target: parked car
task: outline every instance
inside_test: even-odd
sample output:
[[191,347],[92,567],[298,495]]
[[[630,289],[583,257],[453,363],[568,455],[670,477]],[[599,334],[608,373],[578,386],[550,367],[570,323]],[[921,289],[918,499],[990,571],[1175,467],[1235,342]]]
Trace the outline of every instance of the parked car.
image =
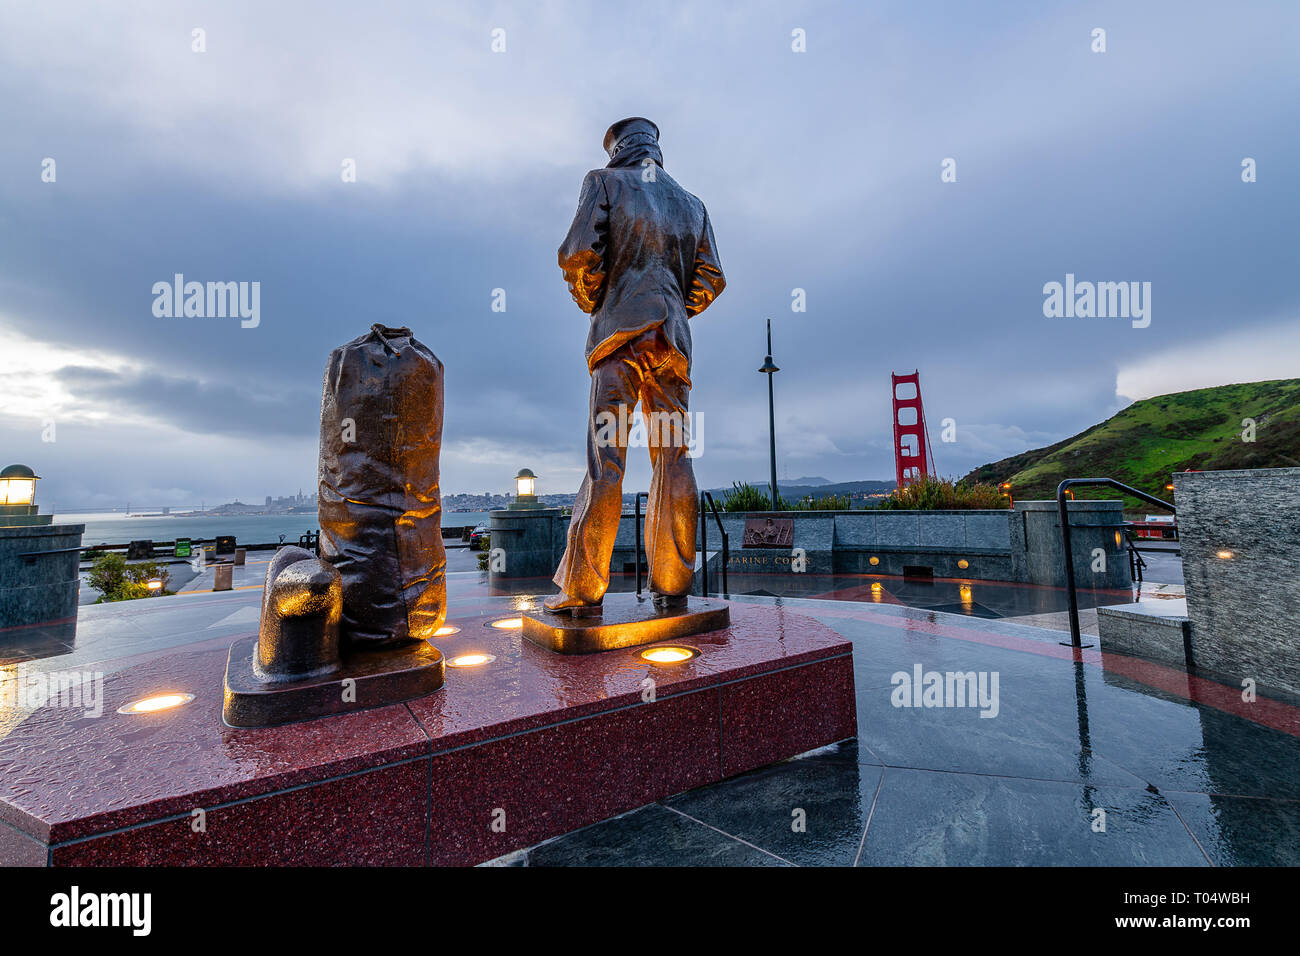
[[480,541],[489,534],[489,528],[485,525],[480,524],[471,531],[469,541],[471,548],[476,550],[480,545]]

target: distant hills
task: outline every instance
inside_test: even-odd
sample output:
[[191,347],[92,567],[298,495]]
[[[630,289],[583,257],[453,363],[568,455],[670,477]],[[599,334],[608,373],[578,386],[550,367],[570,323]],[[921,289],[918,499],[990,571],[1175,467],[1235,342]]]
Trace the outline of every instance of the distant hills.
[[[896,483],[892,480],[865,480],[841,482],[831,482],[827,479],[816,477],[803,477],[789,480],[778,479],[780,496],[788,502],[810,495],[817,497],[832,495],[858,495],[874,493],[888,493],[894,489]],[[765,477],[748,483],[766,492],[768,486],[769,478]],[[725,487],[708,489],[716,497],[721,493],[730,492],[733,488],[729,485]]]
[[[965,478],[992,483],[1010,481],[1015,499],[1054,499],[1057,484],[1066,477],[1109,477],[1170,501],[1173,494],[1165,489],[1174,471],[1277,467],[1300,467],[1300,378],[1222,386],[1175,393],[1137,401],[1114,416],[1066,440],[978,467]],[[1080,490],[1079,497],[1118,497],[1113,492]],[[1243,440],[1243,431],[1249,438],[1247,418],[1254,421],[1254,442]]]

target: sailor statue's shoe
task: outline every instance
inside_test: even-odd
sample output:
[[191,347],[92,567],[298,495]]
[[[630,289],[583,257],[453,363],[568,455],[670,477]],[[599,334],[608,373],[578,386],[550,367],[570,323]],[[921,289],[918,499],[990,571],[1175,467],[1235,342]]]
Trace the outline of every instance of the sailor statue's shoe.
[[657,592],[653,593],[653,602],[656,609],[661,611],[685,609],[688,605],[688,595],[668,595]]
[[567,613],[574,617],[596,617],[602,614],[602,605],[599,600],[593,604],[571,596],[562,590],[561,592],[546,599],[542,604],[546,611],[556,614]]

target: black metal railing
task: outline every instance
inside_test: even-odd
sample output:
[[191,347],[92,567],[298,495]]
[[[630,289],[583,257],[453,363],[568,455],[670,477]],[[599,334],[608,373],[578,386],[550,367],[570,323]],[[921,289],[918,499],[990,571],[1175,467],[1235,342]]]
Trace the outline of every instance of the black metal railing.
[[[701,563],[701,595],[708,597],[708,581],[707,522],[708,512],[711,511],[722,539],[722,568],[721,573],[722,595],[728,594],[729,536],[721,522],[719,510],[711,494],[706,491],[700,494],[700,541],[702,558]],[[642,560],[641,501],[643,497],[648,500],[648,492],[640,492],[635,495],[634,509],[636,585],[636,592],[638,596],[642,593],[643,587]]]
[[1069,619],[1072,647],[1082,647],[1079,621],[1076,584],[1066,492],[1075,485],[1106,486],[1176,514],[1175,505],[1110,478],[1073,478],[1063,480],[1058,486],[1056,495],[1063,548],[1069,607]]
[[41,550],[39,551],[21,552],[16,555],[29,561],[39,556],[73,553],[80,553],[83,549],[80,547],[70,547],[68,548]]
[[721,595],[728,595],[729,537],[721,521],[719,510],[712,496],[708,491],[703,491],[700,497],[701,552],[702,556],[701,571],[701,595],[708,597],[708,576],[707,513],[710,509],[722,540],[721,584],[722,583]]
[[646,498],[648,504],[648,492],[638,492],[635,496],[635,518],[634,522],[635,532],[636,593],[639,597],[642,591],[642,545],[641,522],[641,498]]
[[1141,584],[1144,578],[1143,574],[1146,564],[1139,551],[1133,544],[1131,540],[1126,540],[1127,549],[1129,557],[1130,569],[1130,578]]

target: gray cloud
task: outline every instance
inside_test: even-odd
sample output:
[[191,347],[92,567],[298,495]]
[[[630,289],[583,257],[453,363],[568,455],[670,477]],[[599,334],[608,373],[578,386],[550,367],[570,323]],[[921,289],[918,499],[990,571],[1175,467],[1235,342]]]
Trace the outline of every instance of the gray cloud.
[[[65,366],[53,374],[73,395],[80,410],[157,420],[194,434],[271,438],[283,436],[301,437],[319,411],[319,392],[290,387],[278,393],[258,392],[225,383],[205,382],[151,372],[125,372],[82,366]],[[274,381],[261,384],[275,386]]]
[[[0,155],[0,320],[15,331],[62,348],[121,357],[130,369],[70,365],[55,377],[79,402],[148,420],[112,433],[131,446],[134,469],[99,476],[103,487],[251,497],[311,484],[320,373],[329,350],[375,323],[408,324],[448,365],[444,479],[449,490],[501,489],[522,463],[546,475],[542,490],[573,490],[582,461],[585,318],[571,304],[554,263],[585,170],[601,163],[600,134],[611,119],[642,112],[660,122],[668,170],[709,205],[730,287],[696,323],[695,409],[706,414],[706,450],[696,469],[708,486],[764,475],[767,438],[762,321],[773,318],[781,473],[843,479],[891,476],[888,371],[920,367],[939,468],[949,474],[1074,433],[1121,408],[1116,374],[1153,357],[1233,333],[1249,341],[1300,310],[1292,280],[1297,199],[1294,47],[1300,11],[1286,5],[1244,4],[1229,18],[1214,4],[1162,3],[1046,8],[1016,3],[954,6],[940,16],[914,4],[663,4],[655,12],[591,4],[460,6],[410,2],[357,18],[353,4],[139,4],[121,12],[91,3],[0,10],[0,100],[12,109]],[[1089,279],[1152,281],[1155,317],[1145,331],[1112,320],[1045,320],[1041,286],[1070,272]],[[262,324],[152,317],[150,286],[178,272],[197,280],[262,282]],[[28,444],[35,425],[2,415],[12,377],[0,379],[0,440],[77,468],[98,445],[84,431],[63,431],[58,450]],[[45,472],[58,498],[101,492],[92,484]],[[258,461],[266,477],[233,472],[234,451]],[[1241,157],[1258,159],[1259,183],[1240,183]],[[490,54],[489,30],[507,28],[508,53]],[[207,28],[208,53],[190,53],[190,28]],[[956,444],[937,442],[942,417],[958,422]],[[1109,52],[1090,53],[1089,32],[1106,27]],[[939,162],[955,157],[959,181],[940,184]],[[790,30],[807,29],[808,53],[790,53]],[[40,182],[40,160],[57,158],[58,183]],[[357,159],[359,182],[339,181],[342,158]],[[648,469],[633,457],[628,487],[645,485]],[[793,288],[806,289],[808,312],[789,311]],[[507,312],[490,311],[492,289],[507,290]]]

